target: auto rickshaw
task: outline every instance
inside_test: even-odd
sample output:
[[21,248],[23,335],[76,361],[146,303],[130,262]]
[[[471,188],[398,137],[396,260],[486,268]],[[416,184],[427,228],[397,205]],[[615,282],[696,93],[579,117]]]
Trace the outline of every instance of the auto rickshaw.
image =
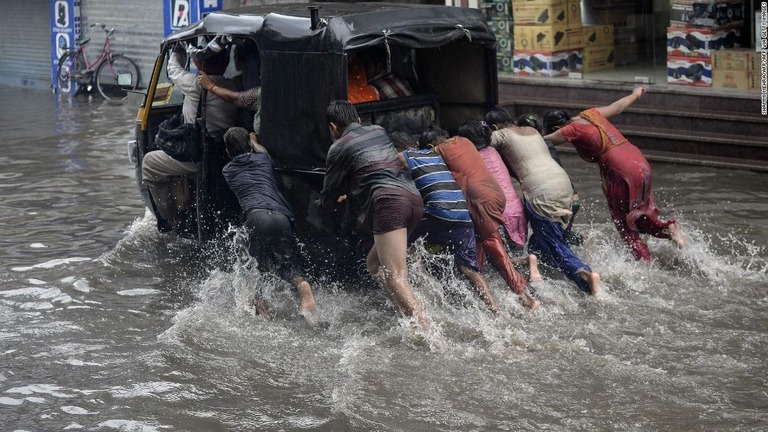
[[[359,242],[348,221],[353,220],[344,210],[329,214],[320,211],[314,204],[322,188],[326,154],[333,141],[326,117],[326,108],[331,100],[350,98],[354,62],[375,51],[386,65],[385,72],[395,74],[408,83],[409,93],[388,98],[378,97],[355,104],[363,124],[380,124],[389,131],[400,130],[418,136],[431,122],[453,133],[464,120],[481,118],[498,100],[496,67],[495,38],[480,10],[454,7],[397,3],[303,3],[253,6],[212,13],[163,40],[145,96],[136,118],[136,141],[128,147],[135,163],[138,186],[147,207],[157,215],[154,199],[141,181],[142,156],[156,149],[155,140],[159,123],[181,110],[183,97],[166,75],[166,67],[170,52],[179,42],[201,46],[217,36],[250,40],[257,45],[260,58],[261,97],[261,124],[258,141],[269,150],[285,195],[296,214],[296,234],[306,253],[336,269],[354,261]],[[202,140],[203,157],[198,166],[196,179],[189,181],[194,198],[185,234],[204,242],[217,239],[230,224],[240,224],[241,210],[220,172],[227,159],[223,144],[210,138]]]

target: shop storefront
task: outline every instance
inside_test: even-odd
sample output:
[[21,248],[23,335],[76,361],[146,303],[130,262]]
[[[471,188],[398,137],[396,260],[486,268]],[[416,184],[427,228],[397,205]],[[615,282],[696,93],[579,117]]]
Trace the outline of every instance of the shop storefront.
[[746,90],[759,88],[759,72],[755,72],[755,65],[759,65],[759,55],[755,55],[755,12],[760,10],[760,3],[753,0],[651,0],[637,1],[615,0],[486,0],[478,6],[487,10],[488,22],[498,36],[499,73],[534,79],[561,78],[623,83],[661,84]]

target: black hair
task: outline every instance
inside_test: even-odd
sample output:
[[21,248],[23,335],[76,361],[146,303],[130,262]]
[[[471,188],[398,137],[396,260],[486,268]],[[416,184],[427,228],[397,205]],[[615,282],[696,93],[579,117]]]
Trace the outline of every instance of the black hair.
[[225,72],[229,64],[229,49],[222,49],[222,50],[207,57],[198,63],[196,59],[195,64],[199,70],[211,75],[223,75]]
[[563,126],[570,122],[573,117],[569,111],[563,110],[554,110],[556,111],[551,111],[545,114],[543,121],[544,136],[552,133],[559,129]]
[[527,115],[523,115],[519,117],[515,122],[516,126],[523,127],[531,127],[537,130],[540,134],[543,132],[542,123],[542,118],[535,114],[529,114]]
[[241,127],[232,127],[227,130],[223,137],[226,148],[229,154],[233,158],[239,154],[248,153],[251,151],[249,131]]
[[485,120],[488,125],[501,125],[509,123],[513,120],[510,114],[500,106],[496,106],[495,108],[487,113],[485,117]]
[[420,135],[418,142],[420,149],[427,149],[431,145],[436,145],[449,137],[449,134],[438,126],[431,123],[424,132]]
[[468,120],[461,124],[457,130],[457,134],[462,137],[469,139],[475,146],[479,150],[480,150],[489,146],[491,142],[491,130],[484,121],[474,120]]
[[327,118],[329,122],[333,123],[338,127],[342,129],[346,128],[350,124],[358,121],[359,116],[353,104],[345,100],[334,100],[329,105],[327,109]]
[[388,134],[397,151],[403,151],[414,147],[414,140],[411,135],[404,131],[394,131]]

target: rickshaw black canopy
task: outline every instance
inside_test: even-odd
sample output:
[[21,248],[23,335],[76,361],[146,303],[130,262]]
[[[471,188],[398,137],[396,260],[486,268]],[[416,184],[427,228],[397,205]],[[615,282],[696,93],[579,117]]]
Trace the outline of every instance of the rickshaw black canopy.
[[[258,43],[261,49],[306,52],[344,53],[387,42],[410,48],[429,48],[443,45],[462,38],[470,38],[473,43],[493,46],[496,37],[487,27],[483,14],[474,9],[427,5],[391,3],[297,3],[288,4],[252,6],[211,13],[199,21],[169,36],[162,42],[163,46],[196,36],[224,34],[253,37]],[[319,14],[322,24],[313,31],[308,6],[319,7]]]
[[[211,13],[199,21],[167,37],[161,44],[164,52],[178,41],[188,41],[200,36],[226,35],[252,38],[258,45],[261,58],[261,128],[258,140],[269,150],[278,168],[323,171],[327,151],[332,142],[324,110],[332,99],[347,99],[347,55],[376,46],[400,47],[425,53],[421,68],[424,78],[421,83],[422,96],[429,94],[439,101],[441,117],[453,128],[459,120],[486,110],[496,102],[495,37],[486,24],[484,15],[478,10],[454,7],[397,3],[301,3],[251,6]],[[319,7],[317,17],[313,20],[310,8]]]

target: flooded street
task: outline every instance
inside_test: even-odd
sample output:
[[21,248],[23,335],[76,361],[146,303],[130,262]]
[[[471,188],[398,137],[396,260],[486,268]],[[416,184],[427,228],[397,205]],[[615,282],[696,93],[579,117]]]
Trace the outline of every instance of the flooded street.
[[[768,415],[768,173],[653,163],[655,196],[664,217],[675,216],[691,236],[689,248],[679,252],[671,242],[649,239],[654,264],[635,262],[623,247],[609,216],[596,168],[567,153],[562,159],[583,200],[575,225],[586,241],[575,251],[604,278],[604,294],[598,299],[587,298],[557,272],[546,272],[544,281],[533,285],[543,309],[529,315],[488,265],[485,270],[501,303],[502,315],[495,319],[467,293],[465,281],[449,274],[435,283],[414,270],[413,284],[446,343],[438,350],[412,334],[410,324],[398,321],[383,293],[373,287],[348,288],[321,277],[312,277],[320,310],[310,323],[299,316],[294,295],[283,282],[240,266],[214,266],[236,252],[226,241],[218,249],[202,251],[189,241],[157,233],[154,218],[145,212],[125,145],[132,137],[136,107],[0,86],[0,351],[0,430],[198,431],[309,430],[333,431],[652,430],[766,430]],[[254,316],[247,303],[257,289],[264,293],[273,308],[273,321]]]

